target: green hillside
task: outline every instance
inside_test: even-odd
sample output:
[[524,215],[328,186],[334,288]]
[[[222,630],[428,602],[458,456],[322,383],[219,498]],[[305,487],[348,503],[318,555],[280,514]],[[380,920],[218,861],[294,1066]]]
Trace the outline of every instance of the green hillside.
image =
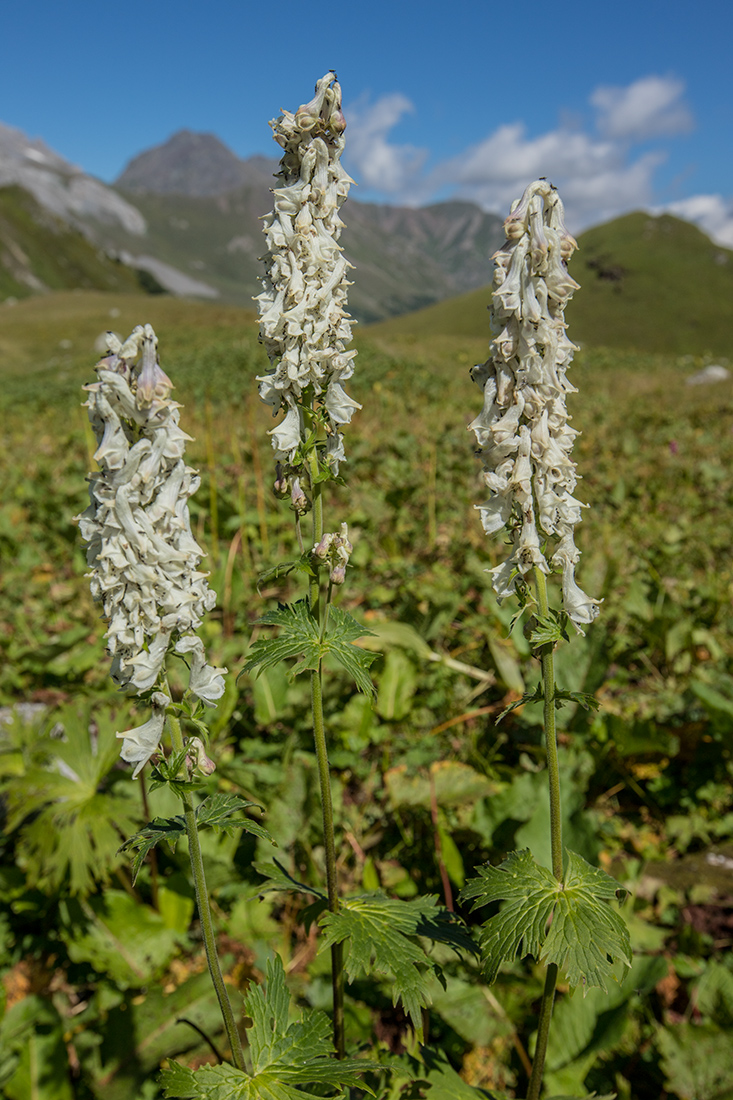
[[[733,252],[716,245],[693,225],[668,215],[655,217],[638,211],[587,231],[579,237],[580,250],[571,260],[571,273],[582,286],[566,311],[570,337],[581,344],[677,354],[702,354],[729,355],[733,349]],[[374,336],[393,337],[463,336],[489,339],[488,306],[491,291],[486,287],[370,328]],[[491,260],[487,256],[487,280],[491,273]]]
[[136,272],[112,260],[88,241],[85,236],[42,208],[30,194],[18,186],[0,187],[0,300],[10,297],[21,298],[40,291],[78,288],[129,292],[141,289],[141,282]]

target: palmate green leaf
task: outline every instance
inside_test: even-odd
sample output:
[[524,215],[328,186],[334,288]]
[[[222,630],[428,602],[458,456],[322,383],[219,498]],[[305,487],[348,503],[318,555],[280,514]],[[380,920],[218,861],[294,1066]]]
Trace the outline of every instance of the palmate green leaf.
[[292,605],[283,605],[258,620],[258,625],[280,626],[279,634],[274,638],[261,638],[254,642],[250,650],[250,656],[242,671],[247,672],[272,667],[285,659],[300,658],[290,671],[290,679],[304,672],[318,669],[321,662],[330,656],[345,668],[355,682],[359,690],[367,694],[374,694],[374,689],[368,671],[376,655],[364,651],[353,644],[356,639],[371,633],[340,608],[330,607],[326,629],[322,639],[319,625],[312,616],[307,598]]
[[[195,810],[198,827],[208,826],[218,833],[223,832],[231,836],[238,828],[274,844],[274,840],[263,826],[245,815],[244,810],[253,807],[261,811],[260,806],[237,795],[217,793],[204,799]],[[130,850],[135,852],[132,867],[132,881],[134,885],[145,858],[151,849],[161,842],[166,842],[172,853],[178,842],[186,832],[186,823],[183,814],[165,819],[157,818],[131,837],[119,848],[120,852]]]
[[372,1092],[361,1080],[363,1072],[380,1068],[378,1063],[365,1060],[349,1059],[338,1061],[332,1057],[331,1026],[325,1014],[307,1009],[300,1020],[289,1020],[290,1000],[281,959],[277,957],[267,963],[266,986],[251,986],[243,1005],[252,1022],[248,1034],[252,1071],[251,1075],[230,1065],[204,1066],[194,1072],[175,1063],[161,1075],[165,1098],[213,1100],[315,1100],[318,1095],[298,1086],[304,1085],[328,1085],[343,1095],[343,1089],[351,1086]]
[[425,936],[447,943],[458,949],[475,950],[475,946],[458,924],[441,911],[434,897],[419,898],[409,901],[391,898],[381,891],[343,899],[338,913],[324,912],[319,920],[325,931],[324,947],[349,941],[344,966],[350,980],[376,973],[391,979],[394,1005],[399,1001],[411,1019],[418,1037],[422,1039],[422,1008],[432,1003],[429,991],[431,973],[440,974],[439,968],[425,953],[417,937]]
[[605,990],[607,980],[615,975],[619,964],[631,966],[630,939],[623,919],[605,903],[618,897],[623,888],[602,870],[593,867],[575,853],[568,852],[568,866],[562,884],[549,871],[536,863],[528,849],[511,853],[499,867],[481,867],[477,877],[469,882],[461,893],[461,900],[474,900],[473,909],[498,900],[505,903],[499,912],[484,924],[480,941],[487,981],[494,982],[502,963],[528,955],[547,963],[555,963],[566,975],[571,985],[599,986]]
[[105,882],[119,862],[119,830],[132,831],[139,821],[136,803],[126,783],[115,788],[115,767],[119,758],[119,742],[115,736],[115,719],[104,713],[93,714],[89,706],[70,705],[56,710],[43,733],[21,729],[15,730],[19,751],[17,767],[0,785],[7,811],[7,832],[18,831],[18,843],[31,885],[57,890],[68,876],[69,891],[77,896],[90,893],[96,881]]

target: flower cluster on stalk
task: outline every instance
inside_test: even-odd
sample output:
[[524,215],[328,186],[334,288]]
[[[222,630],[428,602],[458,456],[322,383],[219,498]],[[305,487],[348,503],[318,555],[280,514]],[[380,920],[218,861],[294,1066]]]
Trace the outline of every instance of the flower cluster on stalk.
[[598,615],[600,602],[586,595],[575,582],[575,569],[580,555],[573,538],[584,505],[573,496],[578,476],[571,455],[577,431],[569,425],[565,394],[576,391],[566,376],[575,347],[567,337],[563,308],[579,285],[569,275],[566,264],[577,244],[565,228],[563,205],[555,188],[543,179],[529,186],[504,223],[507,242],[494,256],[490,357],[487,362],[472,369],[472,377],[483,390],[484,408],[471,425],[483,460],[483,479],[490,492],[489,500],[478,506],[486,534],[509,531],[513,547],[507,560],[492,570],[493,586],[500,600],[510,595],[535,568],[546,574],[555,569],[562,571],[563,607],[578,632]]
[[[86,405],[98,445],[94,457],[100,468],[89,476],[90,506],[78,518],[82,538],[86,541],[91,591],[107,622],[107,650],[112,658],[111,677],[127,693],[140,695],[155,687],[165,687],[164,660],[170,648],[189,659],[189,693],[212,707],[224,691],[223,671],[206,663],[203,642],[195,634],[206,611],[213,608],[216,598],[207,581],[207,574],[197,569],[204,553],[192,535],[187,501],[200,485],[199,475],[184,463],[186,441],[190,439],[179,427],[179,404],[169,397],[173,385],[158,363],[157,339],[151,325],[138,326],[123,344],[111,333],[107,335],[108,353],[96,366],[98,380],[84,387],[88,394]],[[126,761],[137,765],[135,776],[158,747],[170,698],[160,689],[151,694],[152,718],[142,727],[117,735],[124,739],[121,754]]]
[[301,515],[309,505],[302,486],[303,446],[320,423],[326,437],[320,458],[335,475],[345,457],[341,430],[359,406],[342,387],[353,373],[354,350],[348,350],[352,322],[346,310],[349,265],[338,242],[343,224],[338,214],[352,181],[339,163],[344,147],[345,122],[341,109],[341,89],[332,71],[317,82],[314,98],[293,114],[285,110],[271,125],[275,139],[284,151],[278,172],[279,186],[274,189],[274,210],[263,220],[268,252],[262,292],[258,297],[261,340],[273,365],[269,372],[258,378],[260,397],[273,407],[273,416],[283,409],[285,416],[270,433],[279,464],[276,493],[291,496],[294,510]]

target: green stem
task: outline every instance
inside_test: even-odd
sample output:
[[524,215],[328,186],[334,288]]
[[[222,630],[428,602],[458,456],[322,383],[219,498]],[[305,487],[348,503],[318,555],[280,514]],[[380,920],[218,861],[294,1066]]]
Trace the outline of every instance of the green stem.
[[[553,874],[558,881],[562,881],[563,869],[561,798],[557,742],[553,643],[546,643],[540,650],[544,697],[544,725],[549,786],[551,846]],[[557,977],[557,966],[552,964],[548,967],[540,1010],[536,1049],[527,1094],[527,1100],[539,1100],[549,1035]],[[549,608],[545,576],[538,567],[534,569],[534,576],[540,615],[546,618],[549,614]]]
[[[313,727],[321,797],[329,911],[336,914],[339,910],[339,902],[330,775],[323,709],[322,682],[322,671],[320,667],[311,673],[311,684]],[[333,1039],[337,1057],[341,1060],[345,1055],[343,944],[336,944],[331,947],[333,1006]],[[315,448],[309,457],[313,508],[313,545],[319,543],[323,536],[323,504],[321,484],[314,481],[319,468]],[[309,600],[311,611],[317,623],[321,626],[321,587],[317,573],[309,579]]]
[[[196,900],[209,970],[219,1003],[236,1068],[246,1070],[240,1037],[219,962],[205,877],[203,860],[192,799],[190,793],[181,794],[183,805]],[[174,753],[185,750],[179,718],[169,713],[168,719]]]

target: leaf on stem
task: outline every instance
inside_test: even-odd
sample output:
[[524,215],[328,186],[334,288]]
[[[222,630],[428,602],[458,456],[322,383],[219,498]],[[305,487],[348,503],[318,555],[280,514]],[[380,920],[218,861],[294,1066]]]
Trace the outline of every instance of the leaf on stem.
[[343,966],[350,981],[377,973],[391,980],[394,1005],[399,1001],[411,1019],[418,1037],[422,1042],[422,1009],[431,1003],[429,988],[432,973],[442,978],[440,968],[426,954],[417,937],[424,936],[449,944],[455,948],[475,951],[475,946],[460,926],[459,922],[440,909],[434,896],[407,901],[390,898],[381,892],[342,899],[338,913],[324,912],[319,920],[325,931],[324,948],[348,941],[348,952]]
[[258,625],[272,625],[281,627],[276,638],[261,638],[254,642],[250,650],[250,656],[242,671],[247,672],[269,668],[286,659],[301,658],[290,670],[291,680],[303,672],[317,670],[324,658],[332,657],[349,673],[360,691],[368,695],[374,695],[374,688],[369,675],[369,667],[377,655],[366,652],[353,644],[356,639],[371,633],[349,614],[333,606],[329,608],[327,624],[322,638],[319,624],[311,614],[308,600],[304,599],[292,605],[281,605],[258,620]]
[[[244,811],[253,807],[261,811],[260,806],[237,795],[218,793],[203,800],[195,811],[197,826],[209,826],[217,833],[223,832],[231,836],[236,829],[241,829],[274,844],[274,840],[263,826],[245,815]],[[186,834],[186,823],[183,814],[166,819],[156,818],[119,847],[119,851],[131,850],[135,852],[132,867],[132,881],[134,885],[145,858],[149,851],[164,840],[173,853],[180,838]]]
[[290,873],[276,860],[271,863],[253,863],[254,869],[266,879],[259,887],[254,897],[259,897],[268,892],[288,892],[309,895],[316,899],[300,912],[300,919],[307,933],[312,925],[328,905],[328,897],[326,892],[315,887],[302,883],[289,874]]
[[282,961],[277,955],[274,960],[268,960],[266,986],[251,986],[244,1002],[245,1011],[252,1021],[248,1036],[252,1070],[249,1074],[230,1065],[204,1066],[195,1071],[173,1062],[160,1076],[164,1096],[170,1100],[263,1100],[316,1100],[321,1094],[302,1089],[302,1085],[327,1085],[342,1092],[345,1087],[357,1087],[374,1095],[360,1077],[365,1071],[381,1069],[377,1062],[358,1059],[334,1060],[330,1023],[325,1014],[307,1009],[300,1020],[289,1020],[290,996],[286,986]]
[[487,981],[495,982],[501,963],[529,955],[548,964],[557,964],[572,985],[598,986],[605,990],[608,978],[618,979],[618,965],[631,966],[630,937],[623,919],[605,903],[619,897],[624,889],[601,869],[593,867],[575,853],[568,852],[568,864],[563,882],[557,881],[550,871],[536,863],[529,849],[511,853],[498,867],[483,866],[461,893],[461,900],[474,899],[473,909],[497,901],[505,902],[500,911],[483,925],[480,942]]
[[569,637],[565,628],[566,615],[551,609],[547,616],[535,615],[530,623],[531,629],[529,636],[529,641],[533,649],[536,650],[547,644],[553,645],[562,640],[568,641]]

